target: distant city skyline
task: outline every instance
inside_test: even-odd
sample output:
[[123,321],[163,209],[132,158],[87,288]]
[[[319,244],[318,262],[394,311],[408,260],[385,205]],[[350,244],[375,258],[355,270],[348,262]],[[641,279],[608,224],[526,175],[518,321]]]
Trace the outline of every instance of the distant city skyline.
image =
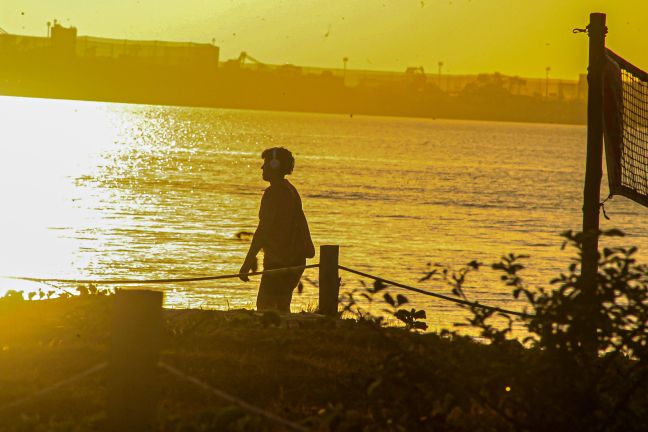
[[47,31],[46,22],[56,19],[64,25],[77,27],[80,35],[132,39],[214,43],[221,48],[221,61],[237,57],[243,50],[264,62],[277,64],[290,63],[305,66],[343,68],[345,57],[347,69],[404,71],[406,67],[423,66],[428,73],[436,73],[441,62],[443,74],[471,74],[499,72],[503,74],[539,78],[576,79],[587,70],[587,35],[572,33],[572,29],[585,27],[590,12],[608,13],[608,46],[644,69],[648,67],[648,52],[643,46],[643,25],[648,19],[648,4],[639,0],[612,2],[601,0],[584,0],[529,2],[509,0],[356,0],[351,2],[340,0],[184,0],[181,9],[175,1],[163,0],[120,1],[100,4],[79,0],[51,0],[45,3],[37,0],[4,0],[0,6],[0,27],[9,33],[44,36]]

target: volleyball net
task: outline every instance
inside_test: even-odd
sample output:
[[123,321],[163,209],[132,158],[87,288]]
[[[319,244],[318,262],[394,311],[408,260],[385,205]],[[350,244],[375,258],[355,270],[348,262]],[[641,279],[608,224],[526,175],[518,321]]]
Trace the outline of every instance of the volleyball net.
[[637,67],[610,50],[606,48],[606,61],[603,78],[603,119],[606,157],[610,195],[621,195],[648,207],[648,73]]

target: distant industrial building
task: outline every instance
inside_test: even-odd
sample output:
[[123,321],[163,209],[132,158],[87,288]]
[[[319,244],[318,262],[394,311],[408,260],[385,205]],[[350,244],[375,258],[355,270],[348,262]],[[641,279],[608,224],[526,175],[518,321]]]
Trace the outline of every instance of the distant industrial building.
[[558,80],[549,78],[549,66],[545,78],[524,78],[497,73],[473,75],[441,74],[441,61],[437,73],[426,72],[422,66],[410,66],[402,72],[346,69],[348,58],[343,58],[343,68],[320,68],[265,63],[244,52],[237,58],[219,63],[220,48],[211,44],[129,40],[78,36],[76,27],[64,27],[55,21],[48,29],[47,37],[12,35],[0,30],[0,95],[8,95],[151,104],[379,115],[577,123],[584,123],[587,82],[584,74],[577,80]]
[[134,61],[162,66],[183,66],[215,70],[219,63],[219,47],[209,44],[157,41],[146,41],[78,36],[76,27],[66,28],[56,22],[52,27],[48,37],[23,36],[0,32],[0,51],[5,55],[33,54],[37,52],[42,55],[51,54],[65,58],[76,57],[81,59],[88,58],[96,58]]
[[0,94],[122,102],[185,105],[213,105],[217,72],[219,67],[219,47],[209,44],[128,40],[78,36],[76,27],[65,27],[55,22],[48,30],[47,37],[22,36],[0,32]]

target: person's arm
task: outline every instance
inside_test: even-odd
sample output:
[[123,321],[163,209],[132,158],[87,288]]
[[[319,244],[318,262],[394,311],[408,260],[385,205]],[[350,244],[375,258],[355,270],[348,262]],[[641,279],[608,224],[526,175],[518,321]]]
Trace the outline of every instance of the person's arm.
[[263,247],[269,227],[271,226],[276,214],[276,205],[270,189],[266,189],[262,198],[259,214],[259,223],[253,237],[247,254],[243,264],[238,272],[243,275],[239,276],[239,278],[244,281],[249,281],[248,277],[243,274],[249,273],[254,266],[255,260],[258,253]]

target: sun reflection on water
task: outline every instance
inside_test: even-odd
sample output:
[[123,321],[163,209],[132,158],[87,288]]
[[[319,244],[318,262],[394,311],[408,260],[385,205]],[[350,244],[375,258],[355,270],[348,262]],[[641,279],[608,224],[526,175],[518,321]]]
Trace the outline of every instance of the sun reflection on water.
[[[531,255],[527,278],[545,284],[564,267],[566,252],[560,250],[559,231],[579,227],[584,127],[340,116],[131,105],[0,97],[0,115],[5,121],[0,134],[0,199],[3,204],[0,223],[0,275],[75,278],[167,278],[236,273],[248,246],[235,234],[255,228],[260,196],[266,185],[260,178],[260,151],[279,144],[295,152],[297,164],[291,180],[300,190],[316,244],[341,244],[342,264],[416,286],[429,261],[460,266],[474,259],[491,262],[506,252]],[[201,305],[212,308],[253,307],[258,282],[229,281],[165,286],[167,306]],[[638,210],[623,202],[613,203],[613,223],[631,233],[633,244],[648,243],[645,224]],[[494,277],[479,274],[470,290],[473,299],[512,307],[508,290]],[[462,317],[456,307],[412,294],[415,308],[427,308],[431,328],[444,328]],[[317,302],[317,290],[307,284],[304,294],[294,296],[295,311]],[[0,289],[39,289],[35,285],[2,279]],[[358,279],[343,274],[346,289],[358,286]],[[422,287],[447,294],[449,287],[437,284]],[[317,280],[315,269],[306,275]]]
[[99,104],[15,98],[0,98],[0,116],[4,118],[0,150],[0,198],[3,204],[2,223],[0,227],[3,253],[0,268],[1,274],[59,274],[66,269],[69,275],[85,263],[79,262],[77,239],[69,235],[80,226],[94,227],[97,221],[94,215],[86,211],[97,197],[78,187],[78,179],[83,176],[95,175],[100,168],[102,155],[114,145],[114,131],[105,106]]

